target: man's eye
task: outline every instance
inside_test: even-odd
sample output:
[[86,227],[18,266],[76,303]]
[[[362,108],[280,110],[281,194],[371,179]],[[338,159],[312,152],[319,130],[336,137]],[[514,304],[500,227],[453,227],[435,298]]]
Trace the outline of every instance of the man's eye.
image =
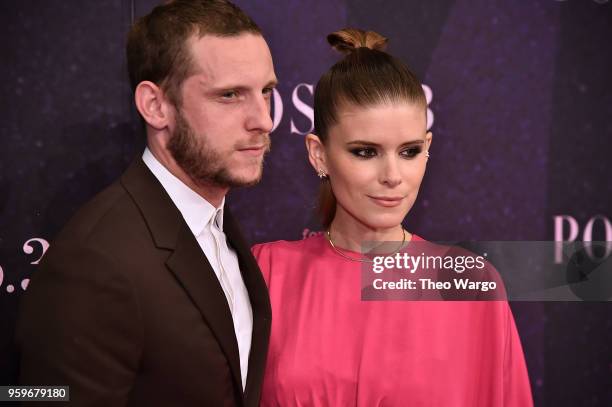
[[354,155],[358,157],[365,158],[370,158],[375,157],[377,153],[375,148],[367,147],[363,147],[365,148],[358,148],[350,150],[350,152]]
[[411,147],[404,150],[399,153],[405,158],[413,158],[420,153],[421,153],[422,149],[420,146],[418,147]]
[[237,97],[238,95],[239,94],[235,91],[228,91],[223,93],[222,93],[221,97],[224,99],[232,99]]

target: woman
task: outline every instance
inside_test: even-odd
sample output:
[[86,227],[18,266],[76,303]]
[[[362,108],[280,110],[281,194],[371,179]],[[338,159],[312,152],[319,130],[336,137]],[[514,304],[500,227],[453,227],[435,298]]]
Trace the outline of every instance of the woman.
[[401,222],[414,204],[425,170],[433,135],[426,131],[426,101],[420,83],[404,64],[383,51],[387,40],[374,32],[347,29],[328,35],[329,44],[346,55],[320,79],[315,92],[315,134],[307,135],[306,142],[310,162],[322,180],[321,208],[326,234],[294,242],[282,241],[258,245],[253,248],[269,288],[273,312],[272,332],[261,406],[532,406],[530,389],[520,342],[507,302],[381,301],[361,301],[361,265],[365,260],[360,248],[364,241],[419,242],[421,238],[404,230]]

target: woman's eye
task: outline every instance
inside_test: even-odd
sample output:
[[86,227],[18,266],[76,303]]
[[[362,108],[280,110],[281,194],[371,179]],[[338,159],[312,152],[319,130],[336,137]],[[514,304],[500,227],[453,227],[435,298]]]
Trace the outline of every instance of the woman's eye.
[[365,158],[370,158],[376,156],[376,149],[370,147],[367,147],[363,148],[358,148],[351,150],[352,154],[358,157]]
[[264,88],[262,92],[265,95],[263,96],[269,97],[271,96],[273,92],[273,88],[271,87],[269,88]]
[[421,147],[411,147],[404,150],[400,153],[403,157],[408,158],[413,158],[420,153],[421,153],[422,149]]

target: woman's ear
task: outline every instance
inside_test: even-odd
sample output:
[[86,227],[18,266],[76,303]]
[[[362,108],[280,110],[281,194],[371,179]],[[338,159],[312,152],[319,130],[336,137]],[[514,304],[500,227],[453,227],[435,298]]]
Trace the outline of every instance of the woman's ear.
[[325,155],[325,147],[320,139],[317,135],[311,133],[306,136],[305,141],[306,147],[308,151],[308,157],[310,162],[317,174],[321,177],[328,174]]
[[154,83],[149,81],[141,81],[136,88],[134,96],[136,107],[139,112],[147,124],[157,130],[161,130],[169,125],[170,113],[169,109],[170,105],[168,101],[165,97],[162,90]]
[[426,136],[425,137],[425,149],[428,153],[429,152],[433,137],[433,136],[432,132],[427,132]]

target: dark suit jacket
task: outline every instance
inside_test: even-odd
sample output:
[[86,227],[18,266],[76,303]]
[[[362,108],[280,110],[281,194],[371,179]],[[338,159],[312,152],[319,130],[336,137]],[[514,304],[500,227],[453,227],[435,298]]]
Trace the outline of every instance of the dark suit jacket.
[[253,312],[253,331],[246,388],[243,395],[238,348],[231,316],[225,296],[214,272],[182,217],[161,185],[139,158],[130,167],[119,180],[98,195],[78,212],[56,239],[42,261],[22,299],[17,331],[17,342],[21,349],[21,384],[42,385],[70,385],[71,406],[240,406],[255,407],[259,401],[270,331],[271,311],[267,289],[259,269],[229,210],[225,207],[224,230],[230,244],[237,252],[243,279],[248,290]]

